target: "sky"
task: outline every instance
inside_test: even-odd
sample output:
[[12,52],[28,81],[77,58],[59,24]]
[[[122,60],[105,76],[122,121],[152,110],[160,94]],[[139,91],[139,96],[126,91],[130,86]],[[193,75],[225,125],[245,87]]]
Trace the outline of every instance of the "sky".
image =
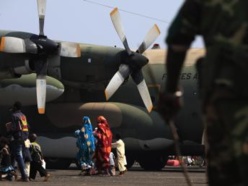
[[[46,9],[45,25],[44,32],[48,38],[56,40],[93,44],[107,46],[115,46],[123,48],[123,46],[113,26],[110,16],[110,12],[116,7],[119,9],[121,17],[122,25],[130,47],[135,50],[143,40],[146,34],[153,25],[157,24],[161,32],[160,36],[156,39],[155,43],[157,43],[163,48],[167,47],[164,41],[170,24],[184,0],[47,0]],[[39,34],[37,3],[37,0],[0,0],[0,30],[9,30],[29,32],[36,34]],[[201,38],[197,38],[191,47],[199,48],[203,47]]]

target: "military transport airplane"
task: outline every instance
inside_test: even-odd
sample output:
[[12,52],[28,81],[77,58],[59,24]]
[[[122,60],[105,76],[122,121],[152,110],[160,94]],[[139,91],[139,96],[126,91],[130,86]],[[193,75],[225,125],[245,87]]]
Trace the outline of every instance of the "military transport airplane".
[[[9,107],[17,100],[21,101],[24,106],[23,111],[27,116],[32,131],[38,134],[38,140],[43,147],[43,152],[49,168],[66,168],[74,161],[77,150],[75,143],[74,131],[81,126],[82,118],[85,114],[90,117],[94,126],[96,126],[95,120],[98,115],[104,115],[108,120],[113,133],[120,133],[125,141],[128,166],[132,165],[137,160],[144,169],[160,169],[165,165],[169,155],[174,154],[174,144],[170,130],[155,109],[158,102],[158,93],[163,87],[166,77],[164,66],[164,58],[167,52],[163,49],[148,49],[159,35],[159,30],[156,25],[149,31],[139,48],[134,52],[130,49],[121,24],[120,15],[117,8],[111,11],[110,15],[115,28],[124,45],[124,49],[112,47],[56,41],[47,38],[44,34],[45,0],[37,0],[40,20],[40,35],[16,31],[0,31],[0,131],[3,135],[5,131],[4,124],[10,120]],[[203,154],[201,142],[203,127],[199,110],[197,83],[198,76],[194,66],[196,59],[204,54],[204,49],[191,49],[188,53],[186,65],[183,70],[181,76],[185,99],[185,106],[180,112],[175,122],[178,130],[183,154],[192,155]],[[38,104],[38,113],[36,108]]]

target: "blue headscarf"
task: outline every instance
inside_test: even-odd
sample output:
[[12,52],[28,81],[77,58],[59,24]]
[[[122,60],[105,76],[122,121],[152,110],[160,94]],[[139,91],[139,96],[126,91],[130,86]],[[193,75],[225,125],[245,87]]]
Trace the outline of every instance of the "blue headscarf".
[[82,125],[79,135],[81,136],[83,145],[83,148],[88,148],[89,151],[93,151],[94,153],[95,149],[95,138],[94,140],[92,125],[89,117],[88,116],[84,116],[82,120]]

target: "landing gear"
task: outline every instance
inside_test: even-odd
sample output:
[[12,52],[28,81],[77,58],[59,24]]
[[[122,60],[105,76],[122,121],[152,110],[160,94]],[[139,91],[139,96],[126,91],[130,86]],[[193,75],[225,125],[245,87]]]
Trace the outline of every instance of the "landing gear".
[[82,170],[82,168],[80,164],[76,159],[75,162],[75,163],[78,169],[78,170]]
[[131,168],[133,165],[135,161],[135,159],[131,156],[127,155],[126,157],[127,161],[127,166],[126,164],[127,169]]
[[72,160],[71,159],[61,158],[45,158],[46,164],[46,168],[51,169],[68,169],[70,165],[72,162]]
[[146,170],[160,170],[166,165],[168,158],[167,156],[157,155],[155,156],[150,156],[140,157],[138,160],[139,163],[142,168]]

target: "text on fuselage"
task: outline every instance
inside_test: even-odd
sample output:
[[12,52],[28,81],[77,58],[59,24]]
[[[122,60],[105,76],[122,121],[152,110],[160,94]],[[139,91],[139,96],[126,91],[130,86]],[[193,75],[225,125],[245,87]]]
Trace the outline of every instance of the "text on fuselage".
[[[193,79],[197,80],[198,78],[198,73],[181,73],[179,79],[182,80],[188,80],[192,79],[195,80]],[[162,77],[162,81],[163,80],[167,78],[167,74],[165,72]]]

